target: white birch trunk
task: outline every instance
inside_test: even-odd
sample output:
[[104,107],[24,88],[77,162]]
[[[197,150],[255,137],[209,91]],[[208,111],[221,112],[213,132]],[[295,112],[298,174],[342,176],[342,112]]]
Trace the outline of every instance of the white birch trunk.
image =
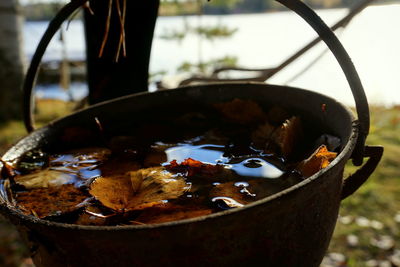
[[9,119],[13,119],[21,117],[22,85],[24,74],[24,61],[22,45],[22,37],[23,15],[18,0],[0,0],[0,122]]

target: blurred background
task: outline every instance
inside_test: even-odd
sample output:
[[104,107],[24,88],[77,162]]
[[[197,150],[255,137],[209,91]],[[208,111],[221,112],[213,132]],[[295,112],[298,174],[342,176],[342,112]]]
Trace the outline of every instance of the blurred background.
[[[322,266],[400,266],[400,170],[400,138],[398,134],[400,127],[400,36],[397,30],[400,26],[400,0],[375,0],[336,33],[350,55],[361,77],[371,108],[371,129],[367,144],[385,146],[385,153],[381,164],[367,183],[354,195],[343,201],[334,236]],[[215,70],[221,68],[269,69],[278,66],[316,37],[312,29],[295,14],[273,0],[213,0],[209,2],[198,0],[162,0],[155,30],[150,61],[149,91],[173,89],[186,79],[193,77],[212,77]],[[50,20],[66,2],[61,0],[3,0],[0,4],[0,24],[5,26],[14,18],[20,34],[6,32],[0,29],[0,79],[6,80],[2,86],[0,103],[0,155],[25,133],[18,111],[20,107],[20,97],[6,90],[7,86],[16,88],[20,86],[24,71],[12,73],[18,77],[13,83],[8,68],[8,61],[19,62],[26,68]],[[78,13],[69,22],[65,24],[51,43],[44,56],[35,90],[36,116],[39,124],[43,124],[85,106],[85,100],[87,96],[84,31],[82,14]],[[268,79],[268,83],[293,86],[320,92],[330,96],[351,107],[354,103],[349,87],[339,65],[323,43],[312,48],[275,75]],[[0,217],[0,266],[32,266],[27,250],[22,244],[13,226]],[[345,16],[353,6],[363,0],[306,0],[328,25],[333,25]],[[245,78],[257,74],[257,70],[245,72],[231,70],[220,74],[222,78]],[[18,46],[16,54],[3,54],[7,46]],[[355,170],[350,166],[345,171],[350,173]]]

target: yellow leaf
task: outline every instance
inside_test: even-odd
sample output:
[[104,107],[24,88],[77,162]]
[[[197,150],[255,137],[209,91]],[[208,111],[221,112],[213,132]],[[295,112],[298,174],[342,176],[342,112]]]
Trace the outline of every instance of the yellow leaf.
[[327,167],[336,157],[338,153],[328,151],[327,147],[325,145],[321,145],[308,159],[304,160],[298,165],[297,170],[299,170],[304,177],[308,177],[314,174],[320,170]]
[[119,211],[137,210],[146,208],[163,203],[164,201],[177,198],[183,194],[189,187],[182,176],[174,175],[167,171],[162,167],[156,167],[152,168],[142,169],[135,171],[129,172],[124,175],[113,176],[109,177],[101,177],[95,180],[92,184],[89,193],[101,202],[105,206],[114,210]]

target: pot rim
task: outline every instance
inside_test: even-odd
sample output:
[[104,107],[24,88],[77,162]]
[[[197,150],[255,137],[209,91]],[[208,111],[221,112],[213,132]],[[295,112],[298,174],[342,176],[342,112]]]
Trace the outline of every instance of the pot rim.
[[[259,82],[227,82],[221,83],[217,82],[215,83],[209,83],[202,85],[190,85],[170,90],[190,90],[190,88],[196,88],[207,87],[210,85],[225,85],[229,84],[240,85],[260,85],[293,89],[319,95],[321,97],[330,100],[346,111],[350,118],[352,123],[351,132],[348,140],[346,144],[335,159],[325,168],[319,171],[313,175],[294,185],[279,192],[262,199],[253,202],[240,207],[192,218],[168,222],[153,224],[137,225],[115,226],[101,226],[81,225],[55,222],[37,218],[33,216],[24,214],[17,208],[11,205],[8,201],[0,202],[0,210],[3,209],[11,216],[15,216],[24,221],[39,225],[71,230],[76,229],[88,231],[111,231],[142,230],[182,225],[189,224],[206,220],[211,220],[215,218],[240,212],[247,209],[270,202],[283,196],[291,193],[321,177],[323,174],[332,172],[334,167],[343,161],[347,161],[350,157],[356,145],[359,132],[358,123],[350,109],[345,106],[341,103],[330,97],[317,92],[295,87],[270,84]],[[52,122],[45,126],[34,131],[20,140],[22,141],[33,133],[36,133],[47,129],[57,122],[75,114],[91,109],[130,98],[144,95],[159,94],[164,94],[169,91],[157,91],[158,92],[143,92],[120,97],[110,100],[95,104],[86,109],[76,112]],[[4,155],[10,154],[11,147]]]

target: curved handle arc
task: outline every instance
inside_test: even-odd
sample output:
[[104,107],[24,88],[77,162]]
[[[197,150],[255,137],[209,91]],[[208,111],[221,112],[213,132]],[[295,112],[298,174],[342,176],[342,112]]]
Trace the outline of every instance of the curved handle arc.
[[24,123],[27,130],[29,132],[33,131],[35,127],[34,126],[33,110],[34,106],[32,95],[33,88],[37,75],[38,69],[44,54],[51,40],[60,27],[64,21],[70,17],[76,10],[84,5],[88,0],[73,0],[65,5],[50,22],[49,25],[41,39],[35,52],[33,56],[26,75],[23,86],[23,113]]
[[318,34],[332,52],[338,62],[344,73],[351,89],[355,101],[357,114],[359,122],[359,134],[356,145],[352,156],[354,165],[359,166],[361,165],[363,161],[365,142],[367,136],[369,132],[370,123],[368,102],[360,79],[353,63],[345,49],[334,33],[332,31],[312,9],[299,0],[276,0],[302,17]]

